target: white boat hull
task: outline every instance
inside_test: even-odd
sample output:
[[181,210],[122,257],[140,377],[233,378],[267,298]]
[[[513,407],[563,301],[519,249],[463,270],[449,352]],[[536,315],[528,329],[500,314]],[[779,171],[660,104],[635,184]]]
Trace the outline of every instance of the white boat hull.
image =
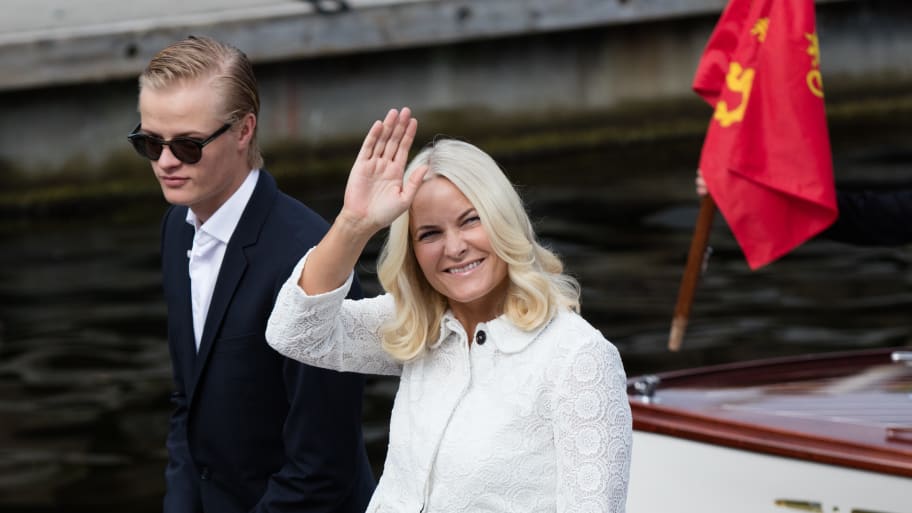
[[912,513],[912,478],[908,478],[746,451],[641,431],[635,431],[627,507],[627,513],[780,513],[817,511],[825,513]]

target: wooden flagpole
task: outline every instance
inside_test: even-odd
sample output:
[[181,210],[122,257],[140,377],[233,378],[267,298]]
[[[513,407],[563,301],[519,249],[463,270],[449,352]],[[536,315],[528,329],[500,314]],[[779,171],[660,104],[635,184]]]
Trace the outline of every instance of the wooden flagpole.
[[687,326],[697,284],[702,270],[710,232],[716,207],[712,197],[706,193],[702,198],[698,217],[691,243],[684,274],[681,281],[678,298],[673,317],[668,346],[670,351],[678,351],[682,344],[684,334]]

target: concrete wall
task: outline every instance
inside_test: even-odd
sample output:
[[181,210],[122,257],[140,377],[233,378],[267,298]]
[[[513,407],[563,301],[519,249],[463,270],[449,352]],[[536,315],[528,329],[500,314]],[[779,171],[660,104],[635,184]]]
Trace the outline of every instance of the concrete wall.
[[[440,20],[439,41],[426,36],[405,44],[387,41],[387,49],[369,47],[278,58],[259,58],[257,68],[263,102],[260,125],[263,144],[289,139],[312,143],[359,135],[390,106],[410,105],[420,117],[453,114],[482,125],[493,117],[503,121],[607,111],[640,101],[694,101],[690,86],[696,63],[718,16],[720,1],[601,1],[525,2],[524,7],[511,0],[466,3],[473,9],[512,8],[526,23],[496,23],[505,15],[489,12],[484,17],[500,29],[476,29],[473,36],[455,37],[449,24]],[[87,172],[114,152],[127,149],[125,134],[136,124],[134,72],[75,79],[49,81],[47,86],[12,87],[0,93],[0,158],[38,174],[79,158]],[[912,83],[912,8],[906,0],[821,2],[817,13],[827,91],[859,87],[883,88]],[[562,4],[597,10],[597,6],[614,6],[599,23],[555,22],[556,14],[547,14],[544,7]],[[196,30],[224,38],[255,55],[261,46],[240,26],[219,24]],[[435,9],[447,8],[446,20],[459,20],[458,2],[440,1]],[[529,6],[538,6],[537,26],[529,28]],[[330,26],[344,22],[343,14],[322,18]],[[145,63],[148,44],[144,43],[133,51]],[[618,9],[623,6],[639,6],[639,17]],[[543,20],[552,20],[553,29],[542,29]],[[159,36],[150,39],[165,45],[168,39]],[[390,11],[377,11],[374,16],[390,16]],[[476,11],[461,15],[474,20]]]

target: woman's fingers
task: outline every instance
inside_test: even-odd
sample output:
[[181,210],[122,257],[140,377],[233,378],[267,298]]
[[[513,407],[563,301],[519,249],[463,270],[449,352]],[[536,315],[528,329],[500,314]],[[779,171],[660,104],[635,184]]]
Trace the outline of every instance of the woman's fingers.
[[377,140],[382,132],[383,126],[381,121],[378,120],[373,123],[364,140],[355,161],[360,161],[369,160],[373,153],[373,149]]
[[409,151],[414,141],[417,130],[417,120],[411,117],[408,121],[408,125],[404,128],[402,137],[395,154],[393,160],[395,163],[400,164],[404,169]]
[[393,161],[396,157],[404,135],[411,119],[411,110],[407,107],[403,107],[398,116],[394,121],[393,130],[384,149],[383,158],[389,161]]
[[399,116],[399,112],[395,109],[390,109],[387,114],[382,123],[382,129],[373,147],[371,158],[382,158],[384,154],[384,150],[392,134],[395,127],[395,124]]
[[373,175],[381,176],[386,175],[386,171],[399,171],[401,180],[401,173],[405,166],[406,160],[417,131],[417,120],[411,117],[411,112],[408,107],[404,107],[400,110],[390,109],[383,120],[374,122],[365,138],[356,160],[355,168],[366,176]]
[[405,183],[403,189],[403,195],[406,205],[410,205],[416,193],[422,182],[425,175],[429,168],[429,165],[424,165],[414,170]]

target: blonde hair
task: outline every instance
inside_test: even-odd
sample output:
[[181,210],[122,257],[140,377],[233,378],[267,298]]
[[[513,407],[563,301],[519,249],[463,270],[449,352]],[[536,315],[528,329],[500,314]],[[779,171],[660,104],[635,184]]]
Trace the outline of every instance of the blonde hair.
[[[219,109],[226,123],[234,124],[249,113],[258,116],[260,104],[258,89],[251,62],[243,52],[232,46],[204,36],[190,36],[185,39],[174,43],[158,52],[152,59],[139,77],[139,88],[163,89],[181,82],[212,78],[215,91],[219,96],[221,103]],[[263,159],[258,145],[256,127],[250,143],[247,158],[247,164],[251,169],[263,167]]]
[[[504,305],[504,315],[521,330],[532,330],[543,325],[555,315],[558,308],[579,309],[579,286],[575,279],[563,273],[563,264],[557,256],[538,242],[527,213],[517,192],[494,160],[474,145],[453,139],[440,139],[425,148],[409,163],[405,173],[405,179],[420,166],[429,165],[425,180],[439,176],[447,179],[463,193],[476,210],[494,251],[507,264],[509,285]],[[439,336],[441,319],[447,307],[447,299],[430,285],[421,271],[415,258],[409,231],[409,213],[405,212],[392,223],[378,262],[378,274],[381,286],[395,298],[396,316],[383,327],[383,348],[395,358],[405,361],[419,357]]]

